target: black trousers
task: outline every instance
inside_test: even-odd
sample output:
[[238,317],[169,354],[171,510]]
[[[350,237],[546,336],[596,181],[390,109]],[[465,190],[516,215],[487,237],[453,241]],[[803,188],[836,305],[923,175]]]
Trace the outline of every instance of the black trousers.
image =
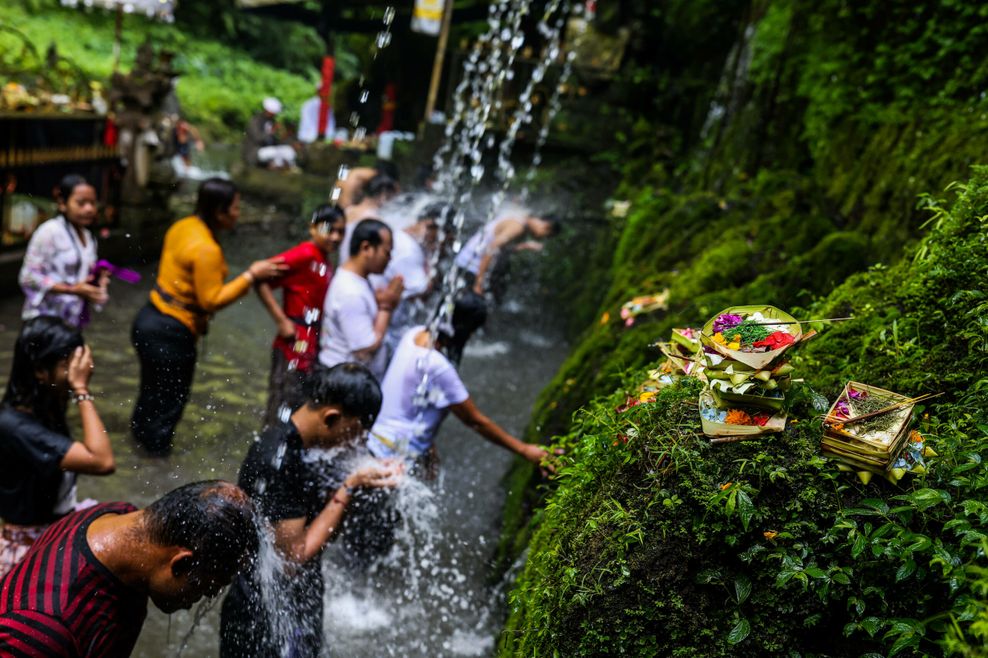
[[162,313],[150,303],[141,309],[132,325],[131,339],[140,360],[140,390],[131,420],[131,431],[136,441],[149,452],[166,454],[171,450],[174,433],[189,397],[197,358],[196,337],[188,328],[176,319]]

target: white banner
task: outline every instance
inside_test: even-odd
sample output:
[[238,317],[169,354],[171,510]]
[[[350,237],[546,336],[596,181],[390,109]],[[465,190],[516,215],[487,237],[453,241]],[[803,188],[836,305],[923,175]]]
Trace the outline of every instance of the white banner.
[[135,13],[162,20],[173,21],[173,12],[178,0],[60,0],[63,6],[78,8],[85,8],[96,7],[115,11],[119,9],[128,14]]
[[417,32],[437,37],[440,33],[445,0],[416,0],[414,7],[411,24],[411,29]]

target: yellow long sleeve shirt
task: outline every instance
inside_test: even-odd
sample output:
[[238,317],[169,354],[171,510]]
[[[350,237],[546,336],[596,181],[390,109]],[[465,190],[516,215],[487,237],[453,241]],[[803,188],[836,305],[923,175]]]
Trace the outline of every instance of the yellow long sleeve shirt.
[[177,319],[197,336],[205,333],[212,314],[242,297],[250,288],[251,282],[247,276],[241,275],[226,283],[228,268],[221,248],[206,224],[196,216],[189,216],[174,223],[166,233],[159,266],[156,290],[151,291],[150,300],[158,310]]

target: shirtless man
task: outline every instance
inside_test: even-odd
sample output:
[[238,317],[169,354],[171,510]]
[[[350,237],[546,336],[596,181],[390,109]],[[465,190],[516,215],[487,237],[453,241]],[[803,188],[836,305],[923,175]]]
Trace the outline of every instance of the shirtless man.
[[355,204],[347,206],[341,205],[344,210],[346,218],[346,230],[339,251],[339,263],[344,262],[349,256],[350,239],[355,226],[361,221],[367,219],[376,219],[380,217],[380,209],[397,195],[400,189],[397,182],[389,176],[382,174],[378,174],[371,178],[362,188],[360,201]]
[[456,265],[468,273],[469,283],[476,294],[483,295],[490,286],[490,274],[501,253],[508,248],[515,252],[524,250],[541,251],[545,245],[539,241],[557,234],[559,230],[559,220],[553,216],[548,215],[540,216],[526,214],[519,216],[506,216],[491,222],[471,237],[456,257]]

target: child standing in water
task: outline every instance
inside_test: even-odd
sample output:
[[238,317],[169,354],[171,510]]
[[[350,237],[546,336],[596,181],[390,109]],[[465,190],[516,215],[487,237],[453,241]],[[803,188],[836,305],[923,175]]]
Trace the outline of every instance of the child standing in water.
[[62,179],[57,189],[59,215],[43,223],[31,237],[19,275],[19,283],[26,296],[21,318],[27,320],[41,316],[57,317],[74,327],[80,328],[87,322],[90,308],[98,308],[109,300],[107,290],[109,273],[104,270],[98,277],[93,277],[93,268],[97,261],[96,243],[89,228],[96,220],[98,207],[95,188],[79,175],[68,175]]
[[[273,343],[268,402],[264,422],[267,427],[279,420],[285,421],[296,407],[302,379],[316,360],[324,299],[333,275],[333,267],[328,257],[337,251],[344,234],[346,222],[343,210],[336,206],[323,204],[313,212],[309,226],[310,239],[279,255],[287,269],[281,278],[257,285],[258,295],[274,320],[277,328],[277,334]],[[273,290],[279,287],[284,291],[281,305],[276,299]]]

